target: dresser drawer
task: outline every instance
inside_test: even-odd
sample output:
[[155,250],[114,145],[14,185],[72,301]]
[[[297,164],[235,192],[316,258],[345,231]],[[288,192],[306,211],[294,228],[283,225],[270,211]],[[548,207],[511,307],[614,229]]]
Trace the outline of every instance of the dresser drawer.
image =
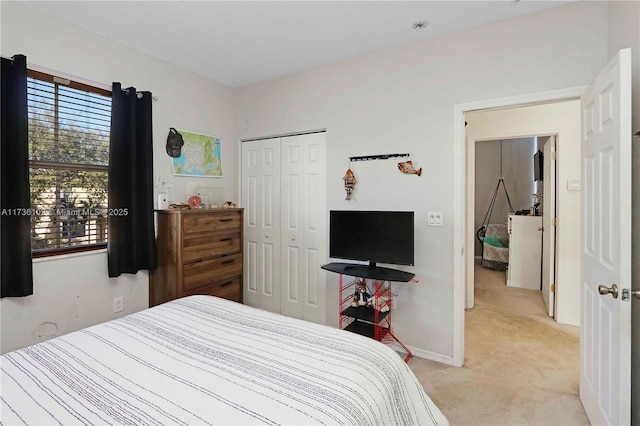
[[183,253],[183,262],[188,263],[226,254],[240,253],[242,244],[240,231],[232,232],[213,232],[194,235],[184,238],[183,244],[184,248]]
[[229,212],[227,213],[221,213],[212,215],[208,214],[197,214],[185,215],[184,220],[184,227],[185,238],[187,238],[191,235],[200,233],[204,233],[212,231],[221,231],[240,230],[241,226],[241,215],[236,212]]
[[183,295],[187,296],[199,294],[215,296],[242,303],[241,296],[241,276],[235,276],[223,281],[211,285],[187,292]]
[[223,256],[208,260],[186,264],[184,265],[183,274],[183,291],[187,292],[210,284],[225,281],[235,276],[242,274],[242,257],[240,253],[235,255]]

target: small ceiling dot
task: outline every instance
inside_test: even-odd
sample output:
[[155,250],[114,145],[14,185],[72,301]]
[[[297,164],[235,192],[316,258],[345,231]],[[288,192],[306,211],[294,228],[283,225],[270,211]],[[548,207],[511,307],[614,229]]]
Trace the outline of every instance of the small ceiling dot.
[[429,22],[425,20],[421,20],[413,23],[412,25],[415,30],[420,30],[426,28],[429,24]]

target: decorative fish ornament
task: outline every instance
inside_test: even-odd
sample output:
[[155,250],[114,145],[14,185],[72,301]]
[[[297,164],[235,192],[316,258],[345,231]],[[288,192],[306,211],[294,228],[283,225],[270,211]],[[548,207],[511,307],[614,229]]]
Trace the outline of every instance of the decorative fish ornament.
[[416,174],[420,176],[422,172],[422,168],[421,168],[417,170],[414,168],[411,160],[406,161],[398,163],[398,167],[401,172],[408,174]]
[[343,178],[346,192],[347,194],[345,199],[350,201],[351,197],[351,194],[355,185],[357,181],[353,172],[350,168],[346,171],[346,172]]

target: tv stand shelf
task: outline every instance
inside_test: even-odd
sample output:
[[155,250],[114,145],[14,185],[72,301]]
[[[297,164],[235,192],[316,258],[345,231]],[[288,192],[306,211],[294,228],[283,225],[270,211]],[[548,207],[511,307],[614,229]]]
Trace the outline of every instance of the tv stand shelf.
[[[376,310],[372,307],[357,307],[349,306],[341,312],[343,315],[351,317],[364,322],[368,322],[373,323],[376,321],[375,316],[375,312]],[[378,312],[378,322],[382,322],[390,312],[388,311],[384,312]]]
[[[339,317],[340,328],[389,344],[399,344],[406,354],[405,363],[412,357],[412,352],[393,334],[391,324],[391,307],[393,295],[391,289],[391,281],[408,282],[416,275],[410,273],[393,269],[374,266],[349,264],[345,263],[329,263],[320,268],[340,274],[339,283],[340,312]],[[371,294],[374,306],[351,306],[357,280],[364,280],[367,285],[367,292]],[[372,280],[372,287],[367,280]],[[345,277],[355,277],[353,280]]]
[[415,277],[415,274],[395,269],[382,267],[356,264],[334,262],[321,266],[321,268],[335,273],[356,277],[387,281],[408,282]]

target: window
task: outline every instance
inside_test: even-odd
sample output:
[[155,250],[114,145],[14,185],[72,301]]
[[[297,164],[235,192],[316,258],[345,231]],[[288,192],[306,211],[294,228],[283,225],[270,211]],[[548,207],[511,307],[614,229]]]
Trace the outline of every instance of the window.
[[104,248],[107,241],[108,166],[111,105],[111,92],[35,71],[29,69],[27,87],[31,200],[32,252],[35,257],[54,254]]

